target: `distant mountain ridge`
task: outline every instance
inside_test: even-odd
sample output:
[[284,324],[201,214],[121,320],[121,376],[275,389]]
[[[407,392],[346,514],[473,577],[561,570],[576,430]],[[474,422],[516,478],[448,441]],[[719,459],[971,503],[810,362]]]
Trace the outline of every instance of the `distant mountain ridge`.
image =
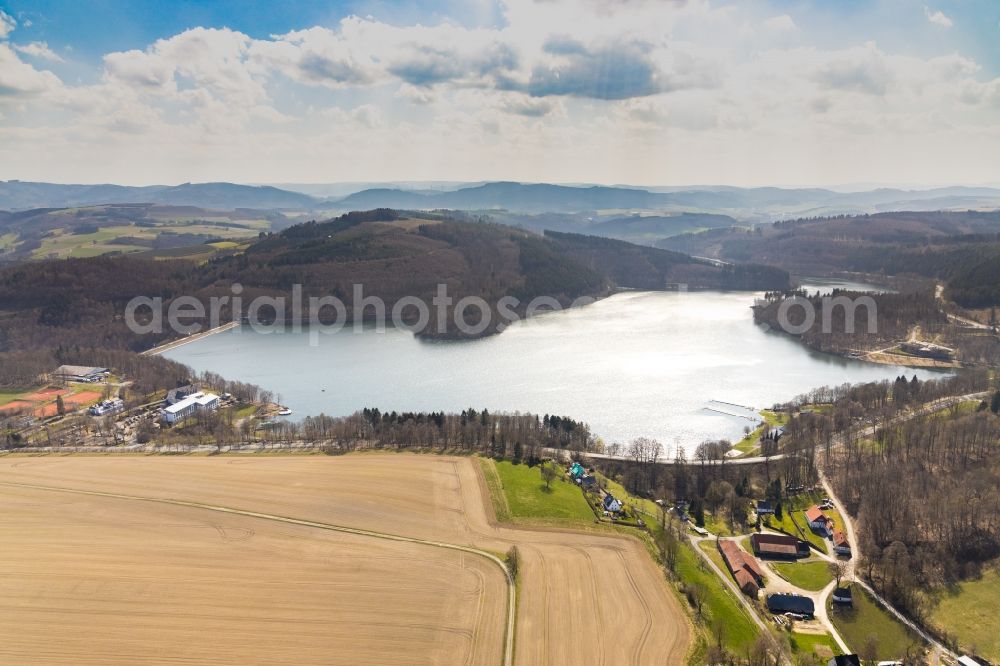
[[60,184],[19,181],[0,182],[0,209],[19,210],[38,208],[54,208],[129,203],[144,203],[194,206],[229,210],[237,208],[274,209],[298,209],[315,207],[319,200],[307,195],[267,186],[252,186],[227,183],[187,183],[176,186],[163,186],[159,185],[138,187],[109,184],[88,185],[80,184]]
[[531,212],[578,212],[622,209],[707,212],[736,215],[744,219],[759,217],[781,218],[791,215],[877,212],[884,210],[934,210],[940,208],[982,207],[1000,207],[1000,189],[983,187],[949,187],[924,190],[908,190],[885,188],[869,191],[844,193],[819,188],[789,189],[771,187],[749,188],[718,187],[684,190],[656,191],[638,188],[596,186],[575,186],[505,182],[494,182],[450,191],[375,188],[361,191],[329,203],[344,210],[385,206],[412,209],[453,209],[476,210],[504,209]]
[[792,217],[866,213],[896,210],[925,210],[980,208],[1000,208],[1000,189],[987,187],[947,187],[922,190],[883,188],[858,192],[840,192],[819,188],[790,189],[771,187],[744,188],[706,186],[694,188],[651,188],[593,185],[564,185],[502,181],[443,187],[375,187],[336,197],[322,197],[320,193],[347,189],[310,186],[311,194],[268,186],[253,186],[221,182],[134,187],[110,184],[92,185],[10,181],[0,182],[0,209],[12,210],[125,203],[148,203],[222,209],[246,208],[280,210],[333,210],[343,212],[387,207],[396,209],[543,212],[592,214],[617,218],[630,211],[683,212],[729,215],[744,221],[769,221]]

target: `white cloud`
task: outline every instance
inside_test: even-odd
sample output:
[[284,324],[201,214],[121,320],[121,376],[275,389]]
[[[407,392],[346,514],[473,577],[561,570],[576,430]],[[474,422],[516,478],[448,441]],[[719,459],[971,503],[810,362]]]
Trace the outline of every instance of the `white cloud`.
[[4,39],[15,29],[17,24],[14,18],[7,14],[0,8],[0,39]]
[[954,25],[952,19],[939,10],[933,12],[929,7],[925,6],[923,10],[928,21],[938,26],[945,28],[950,28]]
[[110,53],[104,56],[105,79],[140,88],[161,89],[172,86],[175,69],[174,65],[159,57],[150,53],[137,50]]
[[20,60],[14,51],[6,44],[0,43],[0,101],[9,98],[31,97],[56,89],[62,85],[59,80],[52,72],[38,70]]
[[48,47],[47,42],[32,42],[22,45],[17,44],[13,45],[15,50],[26,55],[41,59],[60,63],[65,62],[63,58]]
[[793,31],[797,27],[792,17],[787,14],[782,14],[771,18],[764,21],[764,26],[770,30],[779,31]]
[[[629,3],[508,0],[500,26],[471,28],[444,20],[433,25],[395,25],[371,18],[346,17],[330,27],[314,27],[259,39],[228,29],[193,28],[138,49],[106,54],[98,83],[71,85],[17,57],[31,48],[0,43],[0,176],[72,181],[74,164],[92,164],[88,179],[155,182],[198,180],[285,181],[314,178],[392,180],[426,176],[445,179],[501,178],[659,183],[830,180],[879,180],[879,169],[899,180],[919,180],[919,169],[944,181],[989,168],[989,157],[1000,150],[1000,81],[960,52],[938,57],[900,54],[873,42],[845,41],[842,47],[810,46],[809,23],[798,14],[771,16],[743,3],[718,7],[705,0],[670,3],[636,0]],[[156,154],[135,170],[135,155]],[[331,154],[352,155],[350,160],[329,160]],[[939,160],[918,159],[936,149]]]

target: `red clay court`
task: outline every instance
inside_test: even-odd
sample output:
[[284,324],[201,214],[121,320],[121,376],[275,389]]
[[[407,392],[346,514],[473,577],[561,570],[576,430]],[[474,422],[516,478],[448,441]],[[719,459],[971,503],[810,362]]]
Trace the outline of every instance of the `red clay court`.
[[102,394],[95,391],[83,391],[74,394],[67,389],[49,387],[23,396],[0,407],[0,413],[28,412],[33,410],[33,416],[40,418],[48,417],[57,414],[56,398],[61,395],[67,409],[75,409],[98,401]]

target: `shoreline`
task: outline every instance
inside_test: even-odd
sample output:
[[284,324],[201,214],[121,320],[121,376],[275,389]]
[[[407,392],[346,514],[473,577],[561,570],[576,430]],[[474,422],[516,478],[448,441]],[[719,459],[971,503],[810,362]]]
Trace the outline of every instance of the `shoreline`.
[[146,351],[140,352],[140,356],[155,356],[212,335],[230,330],[240,325],[240,322],[235,321],[231,321],[211,329],[192,334],[178,340],[169,341],[161,344]]

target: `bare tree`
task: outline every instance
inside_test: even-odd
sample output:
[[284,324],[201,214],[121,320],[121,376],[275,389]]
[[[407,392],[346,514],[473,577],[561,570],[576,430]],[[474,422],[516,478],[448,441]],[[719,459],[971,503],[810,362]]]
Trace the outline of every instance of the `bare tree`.
[[837,587],[840,587],[842,579],[846,576],[849,566],[846,561],[837,559],[839,560],[831,561],[828,565],[828,569],[831,575],[835,578]]
[[557,472],[553,463],[543,462],[540,466],[540,470],[543,481],[544,481],[546,490],[550,490],[551,482],[556,478]]

